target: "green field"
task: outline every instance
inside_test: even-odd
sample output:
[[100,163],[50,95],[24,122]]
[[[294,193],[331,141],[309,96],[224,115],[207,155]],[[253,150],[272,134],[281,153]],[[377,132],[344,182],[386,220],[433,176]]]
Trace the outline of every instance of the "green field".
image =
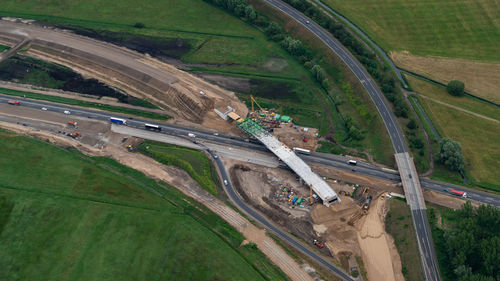
[[159,120],[167,120],[171,118],[171,116],[165,114],[161,114],[153,112],[144,111],[136,109],[121,107],[98,103],[99,102],[92,102],[84,101],[62,97],[57,96],[53,96],[30,92],[14,90],[10,89],[0,88],[0,94],[10,95],[14,96],[23,97],[40,100],[44,100],[59,103],[79,106],[93,108],[113,112],[127,114],[147,118]]
[[478,185],[500,191],[500,174],[491,168],[500,166],[500,152],[498,149],[498,143],[500,143],[500,124],[474,116],[446,106],[421,98],[420,101],[435,126],[442,136],[450,138],[461,143],[462,148],[466,163],[465,168],[472,178]]
[[0,135],[2,149],[0,162],[0,280],[283,280],[287,277],[268,261],[253,245],[240,246],[244,237],[214,214],[166,184],[157,182],[108,158],[88,157],[76,151],[59,148],[37,140],[13,135],[2,131]]
[[360,28],[386,51],[408,51],[412,54],[424,56],[428,55],[494,61],[500,61],[500,55],[498,48],[500,41],[500,6],[497,1],[485,0],[471,0],[459,1],[439,0],[417,1],[395,0],[353,0],[349,1],[337,0],[322,0],[345,16]]
[[394,198],[388,201],[389,208],[389,212],[387,213],[385,222],[386,230],[394,239],[394,241],[401,259],[402,267],[402,272],[407,281],[419,281],[425,279],[421,265],[418,247],[415,237],[416,237],[409,208],[405,201]]
[[144,141],[138,148],[140,152],[166,165],[172,165],[184,170],[206,190],[215,196],[218,193],[217,186],[219,182],[218,176],[214,166],[207,156],[203,152],[188,148],[151,141]]

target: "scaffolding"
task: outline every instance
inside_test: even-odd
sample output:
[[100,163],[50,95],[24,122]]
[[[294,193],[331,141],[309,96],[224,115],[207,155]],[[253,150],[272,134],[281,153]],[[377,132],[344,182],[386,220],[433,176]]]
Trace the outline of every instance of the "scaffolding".
[[301,178],[302,178],[307,185],[311,186],[314,191],[323,201],[325,205],[327,205],[337,200],[340,202],[336,192],[318,175],[312,171],[310,167],[287,146],[275,138],[254,120],[251,118],[247,118],[238,122],[238,127],[244,131],[247,134],[256,138],[261,142],[296,173]]

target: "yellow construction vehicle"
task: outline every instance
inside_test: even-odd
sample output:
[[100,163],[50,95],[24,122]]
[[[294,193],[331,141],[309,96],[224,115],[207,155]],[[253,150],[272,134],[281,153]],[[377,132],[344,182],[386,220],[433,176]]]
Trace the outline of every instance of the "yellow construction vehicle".
[[251,108],[252,106],[251,116],[253,117],[255,111],[254,110],[254,103],[259,107],[262,113],[267,115],[267,113],[268,111],[263,109],[260,105],[255,99],[253,96],[253,95],[250,96],[251,100]]

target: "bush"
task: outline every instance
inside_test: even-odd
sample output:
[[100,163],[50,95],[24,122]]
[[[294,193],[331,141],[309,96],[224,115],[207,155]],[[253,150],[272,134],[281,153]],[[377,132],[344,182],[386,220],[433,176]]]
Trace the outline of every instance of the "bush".
[[449,82],[446,88],[448,93],[454,96],[463,96],[464,94],[464,92],[465,86],[463,82],[457,80],[453,80]]
[[144,28],[145,26],[145,24],[141,22],[136,22],[134,25],[135,28]]

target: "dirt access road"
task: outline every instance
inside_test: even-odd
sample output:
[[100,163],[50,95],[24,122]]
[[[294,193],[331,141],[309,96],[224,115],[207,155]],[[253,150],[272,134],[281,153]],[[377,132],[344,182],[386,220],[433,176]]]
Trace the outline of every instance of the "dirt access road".
[[166,64],[147,56],[128,49],[74,34],[67,31],[39,27],[33,24],[25,24],[12,21],[0,20],[0,39],[16,44],[26,39],[31,39],[31,44],[25,54],[39,59],[64,65],[71,68],[85,77],[91,77],[99,80],[106,84],[119,88],[131,95],[140,98],[144,98],[161,107],[176,113],[175,117],[181,121],[189,122],[195,126],[213,127],[230,130],[233,128],[215,114],[214,107],[224,112],[229,105],[236,110],[241,116],[246,116],[248,110],[244,104],[231,92],[209,83],[200,78],[180,70],[171,65]]

